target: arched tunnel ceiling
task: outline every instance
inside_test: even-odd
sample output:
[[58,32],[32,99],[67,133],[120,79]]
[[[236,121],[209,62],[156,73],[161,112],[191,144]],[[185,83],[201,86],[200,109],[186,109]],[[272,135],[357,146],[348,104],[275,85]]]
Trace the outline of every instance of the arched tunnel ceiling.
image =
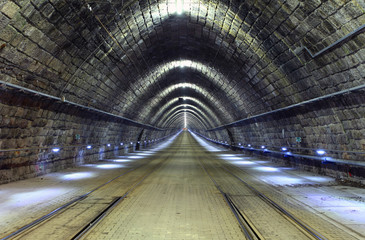
[[[341,87],[330,87],[323,76],[328,72],[335,73],[335,68],[348,59],[342,59],[340,50],[332,52],[327,56],[314,60],[297,50],[304,46],[315,52],[330,44],[365,22],[363,15],[365,4],[360,1],[275,1],[271,0],[243,1],[170,1],[106,1],[102,0],[80,1],[57,0],[50,3],[46,1],[31,2],[29,6],[38,11],[29,10],[25,5],[21,8],[22,16],[34,25],[24,33],[33,41],[26,49],[17,45],[18,50],[32,56],[37,64],[28,63],[36,76],[42,76],[40,81],[27,80],[18,84],[42,90],[46,93],[142,122],[164,127],[173,115],[183,117],[178,111],[176,99],[189,98],[196,114],[189,113],[189,118],[196,126],[213,127],[257,114],[293,104],[356,85],[356,81],[342,81]],[[364,45],[363,36],[359,36],[345,51],[353,55],[346,67],[353,70],[349,78],[361,80],[362,76],[356,66],[363,65],[358,50]],[[40,56],[33,54],[34,49],[42,49]],[[335,65],[328,67],[319,67],[328,65],[336,59]],[[174,124],[183,122],[178,118]],[[42,41],[36,41],[38,34]]]

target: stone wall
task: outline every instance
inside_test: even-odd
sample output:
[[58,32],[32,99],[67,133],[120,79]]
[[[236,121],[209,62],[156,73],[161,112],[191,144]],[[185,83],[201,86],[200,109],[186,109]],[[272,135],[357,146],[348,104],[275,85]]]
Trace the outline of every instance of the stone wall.
[[[158,127],[162,128],[171,122],[171,129],[181,128],[182,114],[170,122],[170,117],[157,115],[160,109],[171,109],[173,100],[189,96],[200,111],[195,116],[203,117],[203,111],[210,121],[202,124],[193,115],[189,115],[193,127],[203,134],[235,144],[239,142],[271,146],[292,145],[295,137],[302,137],[301,147],[318,148],[346,151],[364,151],[364,110],[362,94],[357,93],[285,112],[226,130],[205,133],[210,125],[218,126],[364,84],[365,72],[365,36],[363,31],[350,37],[316,57],[309,54],[319,52],[365,24],[364,1],[279,0],[185,1],[188,5],[181,15],[173,11],[174,1],[97,1],[91,2],[63,0],[9,0],[0,3],[0,71],[1,81],[11,83],[148,124],[153,125],[161,119]],[[97,116],[66,105],[57,104],[1,89],[1,149],[48,146],[54,144],[106,144],[110,142],[128,141],[136,142],[141,130],[137,126],[129,126],[108,117]],[[8,169],[17,169],[17,164],[31,163],[50,158],[75,159],[75,153],[70,150],[63,156],[38,156],[40,152],[28,153],[1,153],[6,155],[13,154],[6,164]],[[174,130],[163,132],[147,131],[141,136],[144,140],[166,136]],[[363,161],[362,157],[336,152],[335,157]],[[14,177],[37,173],[33,168],[26,173],[14,173]],[[80,134],[80,142],[75,142],[75,134]],[[62,165],[67,165],[72,161],[66,159]],[[176,116],[174,111],[169,116]]]
[[[93,113],[77,108],[68,106],[63,103],[45,99],[38,96],[30,96],[21,92],[17,92],[2,89],[0,99],[0,183],[7,182],[40,175],[45,173],[104,159],[133,150],[137,143],[137,138],[142,129],[138,127],[127,125],[121,121]],[[145,130],[145,136],[143,140],[156,140],[173,132],[158,132]],[[59,152],[53,152],[52,148],[60,148]],[[93,148],[87,149],[88,144]],[[7,152],[3,150],[12,150]]]

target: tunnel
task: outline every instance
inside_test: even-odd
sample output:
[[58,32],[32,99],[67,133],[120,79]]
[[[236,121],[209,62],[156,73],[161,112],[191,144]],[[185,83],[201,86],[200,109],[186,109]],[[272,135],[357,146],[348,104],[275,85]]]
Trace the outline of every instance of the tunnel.
[[[250,168],[253,172],[266,169],[269,173],[256,176],[263,182],[269,184],[270,169],[284,168],[301,176],[309,174],[313,182],[273,184],[276,190],[267,194],[274,196],[282,188],[295,195],[309,190],[295,192],[296,188],[334,188],[323,198],[313,189],[313,201],[303,205],[321,204],[330,198],[345,202],[328,203],[355,214],[365,214],[365,91],[365,2],[361,0],[222,0],[7,0],[0,3],[0,193],[0,209],[15,205],[9,199],[23,193],[28,205],[21,205],[19,213],[1,212],[9,221],[0,226],[3,239],[17,239],[19,229],[29,225],[33,216],[55,218],[46,214],[62,206],[68,209],[74,202],[66,204],[71,199],[86,200],[100,188],[88,183],[74,185],[84,190],[69,190],[38,202],[24,193],[39,191],[39,195],[52,195],[53,177],[65,173],[82,174],[82,169],[111,161],[117,167],[113,170],[97,169],[92,175],[112,186],[127,174],[125,182],[131,182],[129,190],[109,198],[104,201],[122,205],[129,200],[125,194],[149,196],[140,189],[154,179],[154,174],[144,176],[143,183],[132,182],[133,175],[148,165],[154,171],[160,171],[170,184],[165,191],[181,191],[179,195],[169,195],[177,203],[206,202],[212,209],[224,206],[229,213],[201,216],[201,221],[220,218],[226,225],[217,220],[210,226],[220,233],[208,235],[205,226],[192,224],[199,218],[190,211],[184,226],[171,224],[180,221],[185,209],[176,209],[174,220],[164,222],[149,231],[136,230],[125,222],[131,235],[112,235],[112,230],[95,230],[86,239],[101,239],[100,233],[108,239],[184,239],[241,239],[248,226],[254,233],[259,221],[242,212],[243,205],[261,206],[234,196],[245,195],[237,185],[249,186],[250,177],[241,175],[236,168]],[[332,213],[333,209],[324,210],[319,207],[302,214],[305,220],[292,220],[303,228],[304,238],[324,239],[365,239],[365,218]],[[312,210],[318,215],[323,210],[328,221],[310,224]],[[297,234],[288,229],[286,237],[273,233],[277,227],[272,226],[271,239],[292,239]],[[202,188],[201,194],[190,196],[195,190],[188,177],[193,175]],[[288,201],[282,203],[293,216],[299,211]],[[270,233],[261,232],[246,239],[267,239]],[[263,192],[250,185],[251,194],[261,196]],[[217,200],[203,197],[215,191]],[[60,235],[49,235],[45,239],[61,239]],[[264,166],[253,167],[251,160]],[[30,235],[24,235],[22,239],[35,239]],[[234,165],[233,160],[240,160],[242,165]],[[20,220],[25,211],[30,216]],[[41,190],[30,190],[39,184]],[[314,179],[327,179],[325,184]],[[102,193],[95,201],[103,201]],[[230,223],[232,215],[238,219]],[[40,210],[31,210],[36,204]],[[50,185],[41,185],[43,180]],[[70,179],[58,181],[68,183]],[[201,180],[203,175],[210,179]]]

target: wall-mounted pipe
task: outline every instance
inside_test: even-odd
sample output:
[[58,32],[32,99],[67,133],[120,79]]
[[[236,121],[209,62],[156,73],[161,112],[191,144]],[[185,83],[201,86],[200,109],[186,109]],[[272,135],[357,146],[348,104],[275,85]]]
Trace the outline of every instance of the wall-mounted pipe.
[[30,89],[17,85],[0,80],[0,85],[5,86],[3,87],[8,87],[21,91],[25,93],[32,94],[44,97],[59,102],[57,103],[62,103],[74,106],[80,108],[84,110],[93,112],[122,120],[129,124],[140,127],[152,130],[162,131],[165,130],[151,125],[141,123],[121,116],[114,114],[101,110],[95,108],[89,107],[76,103],[63,99],[65,98],[60,98],[34,90]]
[[263,117],[276,113],[292,109],[296,107],[305,105],[309,104],[329,98],[349,93],[354,91],[363,89],[365,88],[365,84],[361,85],[343,90],[333,93],[325,95],[298,103],[290,105],[289,106],[270,111],[255,115],[247,118],[241,119],[231,123],[226,124],[210,129],[206,130],[209,131],[215,131],[220,130],[238,125],[251,120]]
[[313,54],[306,46],[302,46],[295,50],[296,53],[298,53],[303,50],[306,50],[312,58],[315,58],[320,55],[331,49],[336,47],[348,39],[362,32],[365,28],[365,24],[353,31],[336,41],[330,45],[317,52]]

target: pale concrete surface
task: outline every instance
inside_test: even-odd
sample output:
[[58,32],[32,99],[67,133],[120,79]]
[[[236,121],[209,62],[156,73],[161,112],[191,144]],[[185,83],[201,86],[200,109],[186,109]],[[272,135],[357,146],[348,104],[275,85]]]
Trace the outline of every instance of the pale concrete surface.
[[[40,177],[0,185],[0,239],[25,225],[56,209],[67,202],[91,191],[97,187],[120,175],[127,174],[119,181],[124,181],[122,190],[130,185],[134,178],[138,177],[140,173],[133,171],[134,177],[126,173],[135,167],[147,165],[151,160],[160,158],[155,155],[172,142],[168,141],[166,143],[151,149],[120,156],[116,158],[84,165],[79,167],[45,175]],[[116,181],[107,185],[98,192],[104,198],[98,200],[97,194],[94,194],[94,200],[90,200],[91,195],[86,201],[92,202],[99,201],[104,204],[108,203],[113,196],[103,195],[110,191],[113,195],[113,183],[115,188]],[[78,206],[81,213],[83,208],[89,209],[90,213],[83,213],[92,218],[102,207],[91,210],[87,204],[82,204],[85,206]],[[77,220],[65,218],[70,228],[74,227],[68,222],[73,222],[79,224]],[[38,234],[37,239],[42,238]]]
[[233,152],[221,147],[212,144],[203,139],[196,137],[200,144],[210,151],[214,151],[216,155],[230,165],[241,170],[233,172],[236,174],[272,199],[307,224],[311,226],[322,234],[328,239],[365,239],[365,189],[361,188],[339,185],[333,178],[282,166],[267,160],[242,154],[242,152]]
[[[139,186],[87,235],[88,239],[244,239],[235,219],[218,191],[198,163],[209,164],[214,168],[220,165],[228,166],[231,170],[284,207],[309,225],[313,226],[328,239],[364,239],[365,219],[365,189],[338,185],[334,179],[280,166],[269,161],[256,158],[212,146],[200,139],[199,143],[209,148],[209,152],[204,150],[186,134],[182,134],[175,140],[174,144],[155,155],[154,151],[146,151],[122,157],[115,161],[105,161],[33,179],[0,185],[0,237],[56,208],[61,204],[84,193],[134,167],[140,165],[144,167],[100,189],[81,203],[56,217],[57,225],[50,221],[51,225],[56,226],[55,230],[35,232],[36,239],[69,239],[63,236],[72,235],[111,201],[113,197],[120,196],[139,177],[148,171],[149,167],[163,161],[163,165]],[[210,170],[216,179],[233,198],[242,210],[250,213],[258,227],[263,226],[262,231],[271,239],[283,239],[283,232],[292,236],[296,235],[294,230],[271,212],[266,218],[262,211],[271,211],[257,202],[252,194],[243,189],[239,184],[220,171]],[[31,234],[20,239],[35,239]]]
[[195,148],[203,149],[184,132],[168,150],[170,154],[168,161],[160,169],[155,172],[125,200],[104,219],[86,238],[87,239],[166,239],[245,239],[238,223],[222,196],[200,166],[195,154]]

